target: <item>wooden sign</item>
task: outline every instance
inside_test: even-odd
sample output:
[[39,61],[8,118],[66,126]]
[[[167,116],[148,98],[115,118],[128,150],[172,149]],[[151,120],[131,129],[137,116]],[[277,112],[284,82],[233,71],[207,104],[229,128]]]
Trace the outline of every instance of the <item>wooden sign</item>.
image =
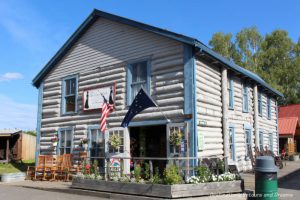
[[100,88],[96,88],[92,89],[84,90],[82,100],[83,98],[83,106],[82,104],[83,111],[88,111],[101,109],[103,105],[104,101],[104,97],[108,102],[111,94],[112,96],[112,98],[114,102],[115,90],[115,85],[111,85],[111,86],[102,87]]

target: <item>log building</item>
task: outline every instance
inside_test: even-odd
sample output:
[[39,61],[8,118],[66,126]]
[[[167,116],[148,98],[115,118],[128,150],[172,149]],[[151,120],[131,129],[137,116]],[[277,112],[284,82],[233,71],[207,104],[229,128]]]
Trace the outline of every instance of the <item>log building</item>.
[[[196,39],[125,18],[100,11],[95,9],[33,80],[33,85],[39,89],[38,123],[37,128],[38,137],[37,154],[54,154],[73,153],[79,150],[81,140],[85,137],[89,138],[88,146],[89,158],[111,155],[113,156],[158,157],[166,158],[182,156],[193,158],[190,163],[193,167],[198,163],[196,158],[211,157],[228,158],[228,162],[237,165],[240,171],[252,168],[247,145],[253,150],[255,146],[262,148],[266,146],[277,154],[278,146],[277,99],[283,95],[271,87],[257,75],[229,61],[213,51]],[[121,128],[120,125],[134,97],[142,85],[160,108],[149,108],[136,116],[127,128]],[[97,93],[105,92],[109,88],[114,88],[115,109],[108,117],[108,128],[105,134],[100,132],[99,125],[101,110],[91,105],[86,99],[96,102]],[[169,138],[175,130],[184,133],[181,144],[178,148],[171,144]],[[112,135],[117,135],[123,139],[118,151],[113,150],[108,143],[108,138]],[[51,140],[57,132],[59,139],[58,146],[53,147]]]

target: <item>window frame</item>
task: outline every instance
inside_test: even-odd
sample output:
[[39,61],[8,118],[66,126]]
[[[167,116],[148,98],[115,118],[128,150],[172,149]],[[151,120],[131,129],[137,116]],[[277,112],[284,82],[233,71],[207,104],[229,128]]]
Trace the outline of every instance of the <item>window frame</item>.
[[245,142],[245,159],[248,160],[250,159],[250,156],[248,150],[247,136],[246,132],[249,131],[249,133],[250,139],[249,137],[250,142],[249,144],[252,151],[253,146],[252,135],[253,134],[252,131],[252,126],[249,124],[244,124],[244,128]]
[[259,131],[259,147],[260,151],[264,151],[264,132],[261,128]]
[[263,105],[262,104],[262,93],[260,92],[258,92],[258,115],[261,116],[262,116]]
[[269,132],[268,136],[268,140],[269,150],[273,151],[274,150],[274,146],[273,142],[274,144],[273,137],[273,132]]
[[267,97],[267,117],[270,121],[272,116],[271,103],[271,98],[269,97]]
[[[232,129],[232,136],[231,134],[232,140],[231,138],[232,143],[230,143],[230,134],[229,137],[229,143],[228,141],[229,146],[229,150],[232,149],[231,154],[232,154],[231,157],[232,160],[235,161],[236,161],[236,155],[235,148],[236,150],[235,145],[235,125],[233,124],[229,124],[228,130],[228,134],[230,133],[230,129]],[[231,147],[232,145],[232,148]]]
[[141,59],[139,60],[132,61],[127,64],[127,91],[126,98],[127,100],[126,105],[129,106],[130,106],[133,100],[132,93],[132,79],[133,81],[132,72],[132,66],[139,63],[146,62],[147,66],[146,73],[147,71],[146,78],[146,83],[147,87],[145,88],[144,88],[150,96],[151,88],[151,63],[150,59]]
[[[59,128],[58,131],[58,137],[59,139],[57,149],[56,151],[57,155],[62,155],[61,152],[61,136],[63,131],[71,131],[71,143],[70,147],[67,147],[65,144],[64,151],[65,153],[66,151],[65,152],[66,148],[70,148],[70,154],[72,154],[74,145],[74,127],[67,127],[65,128]],[[65,137],[65,140],[64,141],[66,145],[66,135]]]
[[243,82],[242,85],[242,110],[244,113],[248,113],[249,111],[249,91],[248,84],[245,82]]
[[231,110],[234,110],[234,81],[232,77],[230,76],[229,75],[228,80],[229,85],[227,86],[229,99],[227,100],[229,100],[228,104],[228,108]]
[[[73,114],[78,112],[77,105],[78,107],[78,101],[77,103],[78,97],[78,75],[73,75],[65,77],[62,80],[62,88],[61,105],[61,114],[64,115],[68,115]],[[76,83],[75,90],[75,95],[74,93],[75,99],[75,111],[73,112],[66,112],[66,97],[72,96],[74,95],[66,95],[66,81],[73,79],[75,78],[75,85]]]

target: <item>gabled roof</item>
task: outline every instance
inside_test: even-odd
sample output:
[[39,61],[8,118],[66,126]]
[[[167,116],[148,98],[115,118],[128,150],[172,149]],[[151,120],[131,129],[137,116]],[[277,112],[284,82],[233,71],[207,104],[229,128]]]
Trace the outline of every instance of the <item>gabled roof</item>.
[[279,118],[290,117],[298,117],[296,118],[300,119],[300,104],[290,104],[292,105],[281,106],[279,107],[279,111],[278,116]]
[[283,97],[283,95],[279,92],[270,86],[257,75],[241,67],[230,61],[213,51],[201,42],[194,38],[179,34],[163,29],[142,23],[129,19],[108,13],[95,9],[79,27],[66,42],[52,58],[45,66],[35,77],[32,82],[35,87],[39,87],[40,84],[45,77],[73,45],[98,18],[103,18],[134,27],[160,35],[192,46],[196,49],[208,55],[214,59],[218,61],[227,67],[253,80],[263,87],[270,91],[272,93],[278,96]]
[[299,126],[298,122],[298,118],[296,117],[287,117],[283,118],[279,118],[278,120],[279,134],[282,135],[293,135],[291,136],[295,135],[296,131],[297,125]]

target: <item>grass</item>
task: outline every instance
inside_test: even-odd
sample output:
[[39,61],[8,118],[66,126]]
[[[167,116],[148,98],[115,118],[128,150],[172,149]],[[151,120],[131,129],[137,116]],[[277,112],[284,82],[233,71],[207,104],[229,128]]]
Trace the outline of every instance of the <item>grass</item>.
[[1,163],[0,164],[0,174],[7,173],[25,172],[26,172],[28,166],[34,166],[34,160],[23,160],[25,161],[17,162],[12,162],[7,164]]

